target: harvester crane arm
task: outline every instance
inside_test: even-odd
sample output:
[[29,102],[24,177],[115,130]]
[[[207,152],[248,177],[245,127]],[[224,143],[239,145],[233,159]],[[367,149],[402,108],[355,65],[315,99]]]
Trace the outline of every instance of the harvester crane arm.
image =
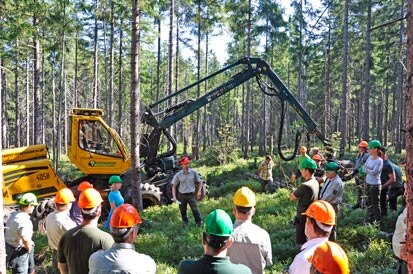
[[[172,136],[168,133],[167,128],[207,104],[246,82],[252,78],[256,77],[261,89],[266,95],[278,97],[282,104],[282,112],[285,112],[285,102],[287,102],[303,120],[309,133],[314,133],[324,144],[328,144],[328,141],[318,129],[317,125],[278,76],[264,60],[260,58],[243,58],[204,78],[152,104],[146,107],[142,116],[142,122],[149,125],[154,128],[150,135],[146,136],[141,146],[141,157],[145,157],[151,159],[158,157],[165,157],[173,155],[176,150],[176,143]],[[152,109],[161,103],[174,97],[214,77],[238,66],[245,67],[240,72],[232,76],[229,80],[202,96],[194,100],[188,100],[172,106],[157,114],[152,113]],[[165,134],[166,138],[171,142],[172,148],[167,152],[157,156],[161,133]],[[266,75],[274,85],[270,86],[262,80],[261,75]],[[294,157],[287,158],[280,153],[281,157],[285,160],[292,160]],[[156,116],[162,116],[159,120]],[[263,88],[265,84],[268,89]],[[297,149],[297,141],[296,143],[296,151]]]

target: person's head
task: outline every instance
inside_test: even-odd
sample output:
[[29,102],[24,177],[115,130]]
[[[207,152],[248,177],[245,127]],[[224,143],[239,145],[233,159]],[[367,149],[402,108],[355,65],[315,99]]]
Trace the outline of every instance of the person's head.
[[368,144],[368,142],[363,140],[358,144],[358,149],[359,153],[367,152]]
[[224,210],[220,209],[216,209],[207,216],[205,223],[205,230],[202,235],[202,243],[204,246],[205,251],[209,255],[216,255],[224,251],[229,248],[232,244],[232,240],[233,226],[232,221],[230,217]]
[[34,209],[38,204],[36,196],[32,193],[25,193],[19,198],[18,203],[20,207],[21,211],[23,211],[30,215],[31,214],[32,214]]
[[190,161],[189,157],[185,156],[181,157],[181,158],[178,163],[178,164],[183,168],[181,169],[188,170],[190,162]]
[[247,220],[251,219],[255,212],[256,199],[253,191],[247,187],[240,187],[235,193],[233,198],[234,208],[234,212],[233,212],[237,220],[238,219],[243,220]]
[[93,188],[93,184],[91,184],[91,183],[87,181],[84,181],[80,183],[77,188],[78,191],[81,192],[89,188]]
[[133,243],[137,235],[138,231],[138,227],[142,222],[138,212],[132,205],[128,204],[123,204],[116,208],[113,212],[112,216],[110,220],[110,225],[111,233],[116,243]]
[[307,147],[305,146],[301,146],[300,149],[300,154],[305,155],[307,152]]
[[325,169],[326,174],[325,172],[327,178],[331,179],[335,177],[336,176],[339,169],[340,168],[338,164],[334,162],[328,162],[324,169]]
[[307,180],[308,179],[312,177],[314,173],[317,168],[317,165],[315,161],[309,158],[305,158],[301,163],[300,166],[299,166],[302,177]]
[[316,154],[312,156],[313,161],[317,164],[317,167],[320,167],[322,159],[320,154]]
[[371,140],[368,145],[369,153],[371,155],[376,157],[379,156],[379,150],[382,146],[381,142],[378,140]]
[[313,255],[308,259],[311,264],[311,269],[310,273],[331,274],[350,274],[348,257],[342,248],[337,244],[333,242],[327,241],[317,247],[314,251]]
[[109,180],[109,184],[112,190],[120,190],[122,186],[122,182],[123,182],[120,176],[116,175],[112,175],[114,176],[111,176]]
[[383,160],[387,160],[388,158],[388,156],[386,152],[386,148],[383,146],[379,148],[379,155]]
[[78,205],[81,210],[84,221],[90,221],[99,218],[99,217],[101,213],[101,204],[103,200],[100,194],[97,190],[93,188],[90,188],[80,193]]
[[319,154],[319,150],[321,150],[317,147],[313,147],[311,150],[311,154],[314,155],[315,155]]
[[328,237],[332,229],[336,222],[335,221],[336,215],[334,209],[331,204],[323,200],[319,200],[312,203],[303,214],[307,217],[305,227],[305,233],[308,239],[318,238],[323,237]]
[[265,161],[267,164],[272,161],[272,156],[270,155],[266,155],[265,160]]
[[75,198],[73,192],[68,188],[62,188],[64,189],[60,189],[56,194],[55,199],[56,209],[60,211],[67,210],[65,209],[70,209],[72,204],[75,200]]

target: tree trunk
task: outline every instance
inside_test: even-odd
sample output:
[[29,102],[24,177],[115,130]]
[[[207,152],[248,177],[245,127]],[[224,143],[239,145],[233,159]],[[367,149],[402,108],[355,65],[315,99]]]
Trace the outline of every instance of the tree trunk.
[[[40,97],[41,97],[39,84],[40,78],[40,44],[38,39],[37,34],[34,34],[33,41],[33,59],[34,65],[33,63],[34,68],[33,83],[33,118],[34,122],[33,133],[33,137],[34,141],[33,144],[41,144],[42,142],[41,138],[43,134],[41,124],[41,101]],[[38,19],[35,14],[33,17],[33,28],[37,28],[38,23]]]
[[19,75],[19,41],[20,40],[16,39],[15,60],[14,78],[15,90],[15,124],[15,144],[14,142],[15,147],[20,147],[21,141],[21,130],[20,123],[21,125],[20,118],[20,111],[19,104],[20,106],[19,99],[20,94]]
[[[197,17],[198,15],[197,24],[198,22],[197,29],[197,80],[198,82],[201,78],[201,11],[201,5],[200,0],[197,0]],[[199,157],[199,145],[200,123],[200,117],[199,110],[197,110],[196,113],[196,122],[194,130],[194,138],[192,146],[192,154],[194,159],[198,159]],[[197,98],[199,98],[200,94],[200,85],[197,85]]]
[[[170,0],[170,5],[169,30],[168,51],[168,64],[167,95],[168,95],[172,94],[173,86],[173,46],[174,48],[173,41],[174,18],[175,8],[175,0]],[[172,105],[172,99],[169,99],[167,103],[168,107]],[[170,127],[169,131],[172,137],[174,133],[173,131],[173,127]]]
[[75,58],[74,77],[74,89],[73,94],[74,92],[73,101],[73,105],[74,107],[78,107],[78,47],[79,33],[80,32],[76,31],[75,50]]
[[94,35],[94,56],[93,83],[93,108],[97,108],[98,104],[98,76],[99,75],[98,70],[98,17],[98,10],[99,0],[96,0],[95,13]]
[[[161,22],[160,18],[156,18],[156,22],[158,26],[157,47],[157,65],[156,72],[157,70],[156,81],[156,101],[158,101],[160,96],[160,77],[161,57]],[[156,108],[156,112],[160,111],[159,110],[159,105],[157,105]]]
[[328,29],[325,50],[325,54],[324,52],[325,57],[324,78],[325,83],[324,86],[324,132],[325,136],[329,136],[330,132],[329,119],[330,119],[331,111],[330,112],[331,107],[330,102],[331,98],[330,71],[330,54],[331,42],[330,37],[331,39],[330,33],[331,35],[330,28],[330,20]]
[[132,29],[131,38],[131,104],[130,108],[131,114],[131,146],[132,168],[132,183],[131,187],[132,201],[133,205],[141,211],[143,210],[141,190],[140,167],[140,155],[139,146],[140,134],[139,129],[140,123],[140,119],[139,115],[140,111],[140,80],[139,76],[140,72],[140,17],[139,0],[132,0],[132,13],[131,24],[132,22],[131,31]]
[[[393,114],[394,116],[394,120],[395,134],[394,139],[395,153],[400,155],[401,151],[401,139],[402,117],[403,117],[402,112],[403,89],[404,81],[403,72],[403,68],[401,62],[397,60],[396,64],[397,82],[397,86],[395,90],[396,110]],[[404,32],[404,23],[403,20],[400,24],[399,33],[399,47],[401,53],[404,44],[403,40]],[[404,16],[404,1],[402,1],[401,10],[401,16]]]
[[371,125],[370,116],[370,110],[369,106],[370,94],[371,93],[370,88],[370,71],[372,59],[371,54],[371,9],[372,3],[371,5],[371,0],[367,0],[367,15],[366,38],[365,49],[366,57],[365,55],[364,74],[364,102],[363,117],[362,132],[362,136],[364,140],[369,140],[370,134],[369,130]]
[[30,119],[30,80],[29,62],[29,58],[27,58],[26,63],[26,107],[26,144],[24,145],[29,146],[30,144],[30,130],[31,126]]
[[406,107],[406,130],[407,128],[406,137],[406,171],[407,179],[406,188],[407,195],[406,199],[407,205],[407,226],[406,251],[409,273],[412,273],[413,269],[413,0],[408,0],[407,23],[407,78]]
[[113,125],[113,97],[114,91],[113,93],[114,85],[114,50],[115,46],[114,42],[115,23],[114,14],[114,1],[112,0],[111,3],[111,9],[110,14],[111,12],[110,26],[111,30],[110,31],[110,49],[109,80],[108,101],[108,124],[111,128]]
[[341,136],[339,157],[341,160],[344,155],[345,148],[347,141],[347,92],[348,94],[347,85],[347,76],[348,54],[348,17],[349,5],[348,0],[345,0],[344,14],[343,31],[343,44],[342,67],[342,92],[341,96],[340,123],[340,128]]
[[122,104],[123,90],[122,86],[123,82],[122,83],[123,70],[122,66],[123,50],[123,30],[122,26],[123,24],[123,20],[121,17],[120,21],[120,25],[119,44],[119,57],[118,66],[119,66],[118,77],[118,124],[117,122],[118,127],[117,131],[121,137],[122,135],[122,126],[121,126],[123,118],[123,109]]
[[[0,259],[0,273],[6,273],[6,256],[4,233],[4,223],[2,220],[0,223],[0,254],[3,254],[2,255]],[[3,68],[2,70],[3,65],[1,55],[0,56],[0,94],[3,94],[4,90],[3,89],[3,84],[2,80],[3,78]],[[0,199],[0,216],[4,216],[3,207],[3,199]],[[0,102],[1,112],[5,111],[5,109],[3,109],[3,99],[1,95],[0,97]],[[3,141],[3,136],[4,135],[0,134],[0,151],[2,150],[3,146],[2,147]],[[0,182],[3,182],[3,176],[2,172],[0,172]],[[0,129],[4,128],[3,127],[3,122],[1,118],[0,120]],[[2,194],[3,192],[3,183],[0,186],[0,190]],[[0,157],[0,166],[2,166],[2,157]],[[0,19],[1,21],[1,17],[0,15]]]

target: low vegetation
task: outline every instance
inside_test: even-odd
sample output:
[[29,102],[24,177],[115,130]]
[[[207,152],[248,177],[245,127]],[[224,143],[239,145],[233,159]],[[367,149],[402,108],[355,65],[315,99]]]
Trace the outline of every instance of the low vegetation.
[[[391,234],[394,230],[397,213],[391,213],[385,218],[381,227],[364,224],[365,211],[358,209],[352,211],[351,207],[355,202],[355,183],[351,181],[346,184],[344,203],[339,217],[338,232],[338,241],[346,251],[350,259],[351,273],[375,274],[380,273],[395,273],[397,263],[391,249]],[[176,269],[180,260],[187,258],[198,258],[204,253],[200,241],[201,229],[196,227],[194,222],[190,217],[190,226],[184,227],[181,223],[180,215],[177,205],[147,208],[143,214],[145,221],[140,228],[140,234],[136,242],[137,250],[154,258],[158,266],[158,273],[177,273]],[[272,243],[274,265],[266,270],[266,273],[283,273],[287,269],[298,250],[294,242],[294,227],[292,223],[296,208],[296,204],[288,200],[289,189],[278,189],[274,194],[257,194],[257,208],[254,222],[269,232]],[[232,194],[241,186],[247,186],[256,191],[259,187],[259,183],[247,175],[256,171],[255,162],[253,158],[248,161],[239,160],[235,163],[215,167],[199,166],[195,168],[207,179],[210,185],[210,197],[199,204],[202,215],[205,216],[215,208],[221,208],[232,214]],[[39,267],[38,273],[46,273],[51,264],[51,252],[47,246],[46,236],[37,234],[35,239],[36,245],[37,263]],[[283,178],[282,172],[276,167],[275,177]],[[284,164],[285,170],[291,170],[294,163]]]

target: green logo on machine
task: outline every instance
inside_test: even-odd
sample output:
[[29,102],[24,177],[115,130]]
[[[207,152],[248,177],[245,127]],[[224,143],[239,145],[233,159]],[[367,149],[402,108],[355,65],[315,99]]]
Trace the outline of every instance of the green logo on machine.
[[111,167],[115,166],[115,162],[96,162],[92,160],[92,161],[89,162],[89,166],[94,167]]

